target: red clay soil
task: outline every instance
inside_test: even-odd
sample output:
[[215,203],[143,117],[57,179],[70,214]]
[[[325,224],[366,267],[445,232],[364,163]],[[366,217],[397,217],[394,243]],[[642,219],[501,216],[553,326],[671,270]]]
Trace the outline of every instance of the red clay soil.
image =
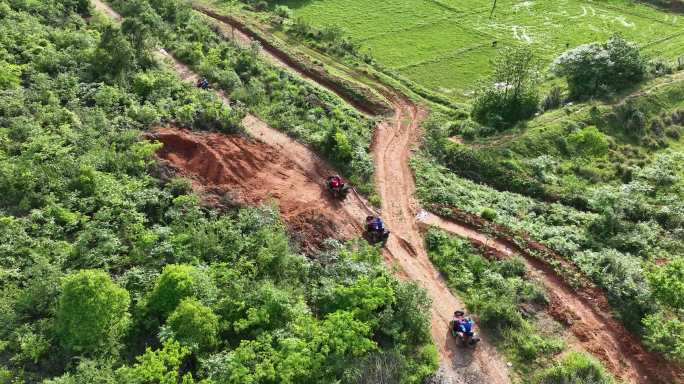
[[234,200],[242,204],[255,205],[276,201],[285,222],[294,233],[306,234],[301,239],[305,246],[316,246],[326,238],[350,239],[357,236],[361,229],[357,223],[360,218],[352,216],[342,203],[331,200],[319,180],[312,179],[310,173],[282,155],[277,149],[263,143],[237,135],[229,136],[218,133],[203,133],[164,127],[149,134],[147,139],[160,141],[164,145],[157,153],[158,157],[167,162],[181,174],[194,181],[196,189],[213,194],[227,194]]
[[[490,256],[505,258],[517,254],[522,256],[531,274],[543,283],[549,303],[549,314],[565,325],[579,341],[579,347],[591,353],[602,361],[608,370],[626,383],[684,383],[684,370],[677,364],[668,362],[660,355],[648,352],[639,339],[627,330],[611,315],[612,311],[604,293],[596,286],[584,277],[578,287],[572,287],[550,267],[548,259],[562,265],[564,271],[574,271],[576,267],[547,247],[528,238],[521,240],[526,244],[525,248],[517,245],[508,229],[491,223],[479,217],[462,211],[454,210],[452,217],[447,219],[428,214],[424,220],[426,224],[437,226],[445,230],[467,238],[477,247],[483,250]],[[481,231],[495,234],[491,237],[483,235]]]
[[[358,236],[362,230],[361,223],[370,208],[357,194],[342,204],[329,199],[322,186],[321,178],[333,171],[305,147],[268,126],[256,117],[248,115],[243,122],[249,132],[263,140],[265,144],[234,136],[195,133],[170,129],[157,130],[153,135],[166,145],[158,154],[185,175],[194,179],[197,187],[230,193],[240,202],[254,204],[276,199],[286,224],[314,244],[324,237],[347,238]],[[426,112],[402,96],[388,89],[378,89],[394,105],[394,118],[380,124],[375,133],[373,148],[376,171],[376,183],[383,203],[382,214],[393,232],[385,251],[385,259],[401,268],[400,277],[417,281],[425,288],[432,299],[432,335],[442,358],[442,371],[451,383],[509,383],[508,372],[501,358],[485,340],[475,352],[458,348],[448,333],[448,322],[454,309],[464,306],[449,290],[438,272],[428,259],[416,215],[422,211],[413,197],[415,188],[412,174],[408,164],[412,146],[419,136],[418,127]],[[681,382],[681,376],[670,376],[671,367],[645,351],[641,345],[613,319],[608,306],[600,291],[591,291],[589,296],[578,295],[543,263],[522,252],[533,272],[541,276],[550,294],[552,313],[561,318],[582,341],[582,347],[601,358],[612,372],[631,383],[651,383],[657,377],[671,377],[670,383]],[[474,241],[486,238],[479,227],[459,225],[459,232]],[[502,239],[484,243],[493,252],[512,253],[511,245]],[[169,57],[184,80],[191,81],[197,76],[175,59]],[[266,53],[274,56],[286,54],[274,48],[265,45]],[[447,227],[459,224],[448,222]]]
[[476,351],[468,351],[458,347],[448,331],[448,325],[455,310],[466,306],[448,288],[441,275],[431,263],[424,247],[424,240],[415,216],[422,210],[414,198],[415,184],[409,164],[412,149],[419,136],[419,125],[428,113],[402,96],[387,90],[380,90],[393,104],[395,109],[393,119],[382,122],[376,129],[372,149],[375,166],[375,182],[382,201],[382,215],[394,235],[390,237],[385,250],[386,260],[399,267],[408,279],[418,282],[427,292],[432,301],[432,337],[442,358],[441,373],[453,382],[468,383],[510,383],[507,366],[500,356],[485,338]]

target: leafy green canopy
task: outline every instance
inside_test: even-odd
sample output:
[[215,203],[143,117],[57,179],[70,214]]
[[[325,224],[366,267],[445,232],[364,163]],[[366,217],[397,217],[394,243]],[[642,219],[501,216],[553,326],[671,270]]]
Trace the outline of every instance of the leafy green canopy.
[[637,45],[626,40],[617,33],[606,42],[581,45],[564,53],[553,62],[553,70],[557,75],[566,77],[571,95],[577,98],[596,96],[606,96],[623,89],[642,80],[646,72],[646,61]]
[[66,277],[63,282],[55,316],[56,324],[56,332],[63,346],[70,351],[85,353],[90,353],[105,349],[111,349],[126,330],[130,320],[128,309],[130,298],[127,291],[117,286],[106,272],[94,270],[81,270]]
[[194,298],[186,298],[178,304],[167,320],[168,332],[167,338],[179,341],[182,345],[186,346],[192,350],[207,350],[215,347],[218,343],[218,339],[219,319],[210,308],[203,305]]
[[[158,144],[145,141],[145,130],[164,124],[237,133],[243,113],[219,102],[214,93],[196,89],[156,63],[150,47],[143,39],[159,19],[145,11],[131,17],[118,29],[97,16],[85,20],[76,1],[14,1],[0,0],[0,55],[7,64],[0,77],[8,86],[0,90],[0,339],[0,378],[9,382],[92,383],[290,382],[294,383],[357,382],[366,377],[392,377],[396,382],[419,383],[436,368],[435,352],[429,337],[429,300],[416,285],[396,281],[385,268],[377,251],[362,244],[345,246],[333,242],[321,253],[307,258],[295,252],[274,207],[236,208],[230,204],[214,209],[202,205],[184,180],[174,179],[170,170],[152,160]],[[243,62],[231,47],[223,61],[224,69],[241,73],[268,67],[245,51]],[[277,76],[268,80],[280,85],[277,100],[297,100],[307,88]],[[166,19],[180,18],[189,10],[173,1],[154,3]],[[292,127],[318,125],[297,112],[291,115]],[[344,113],[321,109],[314,113],[346,119]],[[353,294],[366,287],[374,289],[354,298]],[[325,100],[340,101],[321,92]],[[258,72],[267,77],[277,72]]]
[[538,89],[538,73],[537,63],[532,51],[526,48],[509,48],[502,51],[494,62],[494,71],[489,82],[481,89],[473,103],[471,114],[473,119],[479,123],[493,127],[499,130],[510,127],[519,121],[532,117],[538,109],[539,100]]

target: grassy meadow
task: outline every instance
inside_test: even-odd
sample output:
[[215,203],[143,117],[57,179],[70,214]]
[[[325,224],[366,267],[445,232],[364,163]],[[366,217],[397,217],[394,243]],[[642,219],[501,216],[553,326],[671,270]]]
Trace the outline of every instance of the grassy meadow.
[[371,52],[380,63],[429,88],[458,99],[468,96],[490,66],[490,60],[502,47],[529,44],[546,65],[563,51],[581,44],[606,39],[614,32],[620,32],[627,38],[640,44],[649,56],[673,59],[684,53],[684,17],[665,12],[646,5],[637,4],[624,0],[588,1],[580,0],[540,1],[500,1],[496,11],[490,20],[490,0],[388,0],[384,1],[364,0],[281,0],[281,4],[289,5],[296,15],[317,26],[335,25]]

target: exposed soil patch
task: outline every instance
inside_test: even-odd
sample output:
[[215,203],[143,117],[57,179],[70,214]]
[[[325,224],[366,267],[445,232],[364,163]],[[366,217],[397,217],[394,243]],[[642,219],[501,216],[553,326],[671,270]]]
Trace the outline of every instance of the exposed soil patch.
[[319,181],[312,178],[308,172],[279,153],[277,149],[263,143],[240,136],[229,136],[217,133],[201,133],[164,127],[149,134],[149,139],[160,141],[164,145],[157,153],[159,158],[166,161],[183,175],[193,180],[197,189],[214,194],[228,194],[239,203],[253,205],[276,201],[283,219],[293,232],[302,234],[300,240],[303,245],[310,247],[316,246],[326,238],[349,239],[357,236],[360,230],[357,218],[351,217],[340,202],[332,201]]
[[[684,371],[676,364],[667,362],[661,356],[648,352],[638,338],[625,329],[612,315],[610,306],[603,292],[590,281],[583,279],[577,287],[572,287],[554,270],[540,256],[559,264],[567,271],[574,271],[575,267],[544,245],[532,241],[528,238],[523,241],[527,246],[520,246],[514,240],[508,229],[490,223],[479,217],[460,211],[454,211],[454,221],[431,215],[424,215],[426,224],[437,226],[445,230],[467,238],[477,247],[483,249],[488,256],[504,258],[517,254],[522,256],[531,275],[543,283],[549,303],[549,314],[567,327],[579,341],[579,347],[591,353],[602,361],[608,370],[624,381],[630,383],[651,383],[656,382],[675,383],[684,381]],[[490,237],[482,234],[483,230],[494,235]]]
[[[215,133],[205,134],[173,129],[162,129],[152,133],[153,137],[165,144],[158,155],[185,175],[193,179],[197,188],[228,193],[241,203],[255,204],[277,199],[283,219],[294,232],[302,234],[305,243],[312,246],[327,236],[342,239],[356,237],[361,233],[363,218],[372,211],[361,197],[353,195],[344,202],[333,201],[327,195],[322,185],[322,178],[333,171],[307,148],[268,126],[256,117],[248,115],[243,122],[250,133],[266,142],[262,143],[237,136],[227,136]],[[415,281],[425,288],[432,299],[432,335],[442,358],[441,372],[447,383],[509,383],[508,371],[502,359],[485,339],[475,351],[458,348],[448,333],[448,323],[454,309],[463,307],[463,303],[450,292],[440,275],[428,259],[416,216],[423,212],[413,197],[415,186],[408,162],[412,147],[419,135],[418,127],[427,112],[396,92],[384,88],[376,90],[393,103],[394,117],[378,125],[373,145],[377,185],[382,201],[382,214],[393,233],[384,252],[386,261],[400,267],[399,277]],[[563,321],[580,340],[582,348],[601,358],[612,372],[631,383],[651,383],[658,377],[670,382],[682,382],[681,369],[659,359],[657,355],[648,353],[639,342],[610,315],[610,307],[599,289],[593,286],[577,291],[565,283],[565,276],[559,276],[543,261],[526,252],[531,249],[538,253],[548,251],[541,245],[528,240],[526,249],[519,249],[507,231],[491,242],[474,218],[456,223],[429,216],[427,221],[464,236],[494,252],[506,256],[518,251],[526,258],[530,270],[544,282],[551,301],[550,314]],[[340,88],[330,78],[311,75],[307,66],[292,58],[252,30],[241,25],[239,20],[228,17],[225,21],[244,33],[238,38],[253,38],[263,43],[265,51],[284,65],[339,94]],[[193,81],[197,75],[169,55],[175,68],[184,80]],[[368,110],[347,98],[349,102],[363,112]],[[226,104],[228,99],[218,92]],[[556,261],[568,263],[559,257]]]

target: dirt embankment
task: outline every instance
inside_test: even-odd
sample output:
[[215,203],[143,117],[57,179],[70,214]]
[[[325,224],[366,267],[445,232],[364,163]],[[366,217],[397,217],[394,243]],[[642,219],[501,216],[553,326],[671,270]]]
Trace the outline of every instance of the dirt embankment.
[[299,240],[306,246],[314,247],[326,238],[350,239],[357,236],[361,229],[357,215],[361,211],[349,209],[345,203],[331,200],[319,180],[312,179],[310,171],[302,168],[294,162],[281,154],[276,148],[254,140],[239,136],[229,136],[217,133],[203,133],[164,127],[150,133],[147,138],[161,142],[164,146],[156,155],[181,174],[193,180],[195,189],[211,196],[225,196],[241,204],[254,205],[276,201],[284,221],[294,234],[304,234]]
[[[681,366],[668,362],[658,354],[650,353],[639,340],[612,316],[612,310],[603,291],[580,274],[573,265],[547,247],[532,240],[527,236],[518,237],[518,242],[514,233],[508,229],[491,223],[477,216],[454,209],[451,218],[447,219],[432,215],[426,215],[423,223],[436,226],[450,232],[467,238],[476,246],[484,250],[488,255],[500,258],[510,257],[516,254],[522,256],[531,275],[543,284],[549,303],[548,311],[551,316],[566,326],[579,342],[578,347],[592,354],[601,360],[609,371],[627,383],[684,383],[684,371]],[[581,277],[575,286],[571,288],[559,271]],[[553,269],[550,264],[555,264],[559,268]],[[492,236],[483,235],[489,232]]]
[[[230,37],[236,37],[243,42],[258,41],[269,54],[271,63],[293,70],[306,79],[310,80],[336,94],[362,113],[370,115],[385,115],[391,113],[392,109],[387,103],[367,88],[339,77],[335,76],[328,72],[321,66],[316,65],[287,52],[275,42],[263,36],[263,32],[255,30],[243,21],[229,15],[220,14],[209,8],[196,4],[192,4],[193,9],[201,13],[230,27]],[[225,36],[228,31],[219,24],[219,31]],[[233,33],[237,29],[237,36]]]

